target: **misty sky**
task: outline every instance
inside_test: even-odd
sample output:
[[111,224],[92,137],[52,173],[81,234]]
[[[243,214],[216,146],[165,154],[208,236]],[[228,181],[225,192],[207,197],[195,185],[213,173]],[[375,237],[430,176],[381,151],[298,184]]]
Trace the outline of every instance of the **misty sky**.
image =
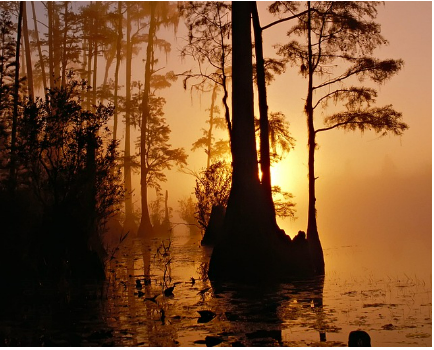
[[[404,120],[410,127],[402,137],[390,136],[380,137],[373,132],[348,132],[334,130],[317,135],[319,147],[316,156],[318,228],[324,248],[351,245],[366,246],[379,254],[386,250],[386,255],[404,265],[411,262],[431,266],[431,208],[432,112],[431,108],[432,46],[432,2],[386,2],[385,6],[379,6],[378,22],[382,24],[382,34],[389,41],[389,45],[376,51],[375,55],[380,58],[404,59],[404,69],[378,89],[377,106],[392,104],[395,109],[403,113]],[[297,73],[297,69],[289,67],[286,73],[276,79],[268,88],[268,103],[270,111],[282,111],[287,117],[292,135],[296,140],[295,150],[273,171],[274,183],[294,194],[297,205],[297,220],[280,221],[280,225],[289,235],[294,236],[298,230],[306,230],[307,220],[307,133],[305,117],[303,111],[307,83]],[[200,136],[199,124],[205,126],[206,113],[204,109],[209,108],[210,96],[194,97],[190,106],[190,92],[181,92],[182,85],[178,83],[179,93],[184,97],[168,102],[172,91],[167,94],[168,103],[166,110],[173,129],[173,142],[188,149],[193,141]],[[285,42],[288,25],[283,24],[264,32],[265,57],[274,56],[273,44]],[[267,3],[260,2],[261,25],[270,22],[273,18],[265,12]],[[196,154],[189,159],[190,167],[197,170],[205,164],[205,160],[193,163]],[[170,178],[168,185],[174,188],[171,192],[173,202],[175,193],[177,174]],[[192,179],[185,178],[186,190],[191,188]],[[177,60],[177,54],[174,49],[169,60]]]
[[[390,136],[381,137],[373,132],[348,132],[334,130],[319,134],[317,140],[319,147],[316,156],[318,228],[327,259],[327,250],[339,246],[355,246],[366,247],[375,253],[382,254],[401,265],[413,263],[431,268],[431,208],[432,188],[431,183],[432,143],[432,2],[386,2],[384,6],[380,4],[377,20],[382,26],[382,34],[389,41],[389,45],[374,52],[374,56],[381,58],[404,59],[404,68],[383,86],[372,86],[378,89],[377,106],[392,104],[395,109],[403,113],[404,120],[410,127],[402,137]],[[307,230],[307,129],[303,109],[307,86],[307,81],[301,78],[297,68],[288,67],[286,73],[276,78],[267,90],[269,110],[274,112],[281,111],[286,115],[292,136],[296,139],[295,149],[272,171],[273,185],[279,185],[284,190],[293,193],[297,211],[297,219],[279,221],[281,227],[292,237],[300,230]],[[160,93],[166,98],[165,116],[172,130],[171,141],[174,147],[184,147],[189,153],[188,168],[197,172],[206,165],[205,154],[199,150],[194,153],[190,152],[191,146],[201,135],[201,128],[206,126],[205,122],[212,94],[197,95],[183,90],[181,78],[169,89]],[[172,70],[179,73],[194,67],[194,63],[180,60],[180,49],[185,42],[186,32],[181,20],[175,39],[173,30],[157,32],[157,36],[164,38],[172,43],[172,50],[166,60],[164,53],[156,51],[159,58],[158,68],[163,68],[161,72]],[[194,178],[173,170],[168,173],[168,182],[161,186],[169,191],[169,204],[177,211],[177,201],[190,195],[194,189]],[[264,56],[275,57],[273,45],[287,42],[286,32],[291,25],[286,23],[264,31]],[[266,10],[268,2],[259,2],[260,24],[265,25],[274,19]],[[133,80],[144,80],[144,64],[137,59],[133,72]],[[134,200],[139,205],[139,177],[135,175],[136,194]],[[316,112],[316,119],[321,120],[321,113]],[[144,58],[145,46],[139,54]],[[174,222],[178,219],[175,211]],[[151,197],[155,191],[150,190]]]

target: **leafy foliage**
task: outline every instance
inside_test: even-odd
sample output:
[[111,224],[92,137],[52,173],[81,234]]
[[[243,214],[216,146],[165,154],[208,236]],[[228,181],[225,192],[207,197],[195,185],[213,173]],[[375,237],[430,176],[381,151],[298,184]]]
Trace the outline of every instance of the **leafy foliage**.
[[[213,206],[221,206],[226,208],[232,184],[232,173],[229,164],[220,161],[213,164],[207,169],[201,172],[196,180],[195,193],[197,204],[196,218],[200,225],[206,231]],[[276,215],[282,218],[289,217],[295,218],[295,205],[292,201],[292,194],[282,191],[279,186],[273,186],[272,191],[274,206],[275,204]]]
[[291,193],[280,190],[282,189],[278,186],[273,186],[272,189],[273,200],[275,208],[276,216],[283,218],[289,217],[295,220],[295,204],[296,203],[292,202],[293,196]]
[[[294,39],[283,45],[278,45],[278,54],[284,57],[286,62],[300,67],[300,73],[307,78],[309,74],[318,77],[318,83],[312,85],[311,93],[316,92],[315,96],[319,96],[318,100],[311,107],[314,111],[319,105],[325,110],[331,100],[336,104],[340,103],[346,110],[329,116],[325,116],[324,123],[326,127],[317,130],[317,132],[337,128],[363,131],[369,128],[384,134],[390,132],[399,135],[409,127],[404,123],[400,122],[401,114],[393,109],[391,105],[379,108],[371,108],[371,104],[375,103],[377,92],[374,88],[352,86],[345,87],[345,82],[350,81],[353,77],[362,82],[367,78],[376,83],[380,84],[385,82],[398,72],[403,66],[403,61],[390,59],[382,60],[372,57],[374,49],[389,42],[381,34],[381,26],[373,20],[376,18],[378,2],[314,2],[309,11],[305,11],[298,17],[298,21],[288,32],[288,36],[299,36],[300,40]],[[272,13],[291,12],[295,8],[289,8],[286,3],[276,2],[271,7]],[[306,41],[306,37],[311,38],[311,45]]]
[[198,63],[198,73],[188,72],[184,81],[185,88],[187,83],[190,78],[195,77],[199,78],[200,84],[193,86],[196,87],[210,79],[213,83],[223,85],[224,83],[222,75],[230,65],[231,49],[230,37],[231,33],[231,5],[223,2],[213,2],[206,1],[202,2],[188,2],[180,6],[180,11],[186,20],[186,24],[189,29],[189,41],[181,53],[182,57],[190,56]]
[[[270,158],[271,164],[276,163],[282,160],[289,151],[294,147],[295,143],[295,139],[290,135],[289,128],[289,123],[285,119],[285,115],[281,112],[270,112],[268,120],[269,125],[268,126],[270,145]],[[256,133],[259,133],[259,119],[255,118],[255,127]]]
[[216,95],[217,85],[215,85],[212,97],[214,99],[211,104],[211,108],[206,110],[210,112],[209,117],[206,122],[208,125],[208,129],[201,128],[203,136],[193,143],[192,151],[203,148],[208,158],[208,163],[213,163],[218,161],[222,159],[230,153],[229,142],[222,139],[215,141],[214,132],[215,129],[219,129],[222,130],[226,128],[225,119],[219,116],[220,115],[220,111],[219,107],[214,105]]
[[[166,181],[166,177],[164,170],[171,169],[173,165],[177,165],[181,166],[186,164],[187,155],[182,148],[172,148],[169,141],[171,131],[164,117],[163,107],[165,103],[165,98],[152,95],[150,97],[150,115],[147,122],[146,137],[146,148],[139,151],[145,153],[145,159],[146,163],[141,165],[142,171],[146,172],[146,182],[147,186],[156,189],[161,190],[160,183]],[[139,148],[141,144],[140,138],[136,143]]]
[[29,103],[20,122],[19,131],[21,138],[19,149],[19,156],[27,178],[27,183],[33,190],[46,212],[62,207],[66,210],[75,206],[87,208],[86,202],[90,200],[95,202],[94,212],[86,215],[94,215],[101,229],[110,215],[118,210],[118,205],[122,197],[122,192],[120,184],[120,173],[115,170],[116,142],[105,142],[108,131],[105,125],[113,113],[113,106],[106,107],[100,104],[94,112],[83,110],[80,104],[80,92],[87,87],[85,83],[71,80],[66,87],[49,90],[45,100],[39,99],[33,104]]
[[178,212],[181,218],[188,226],[191,234],[198,233],[200,232],[200,228],[196,216],[197,204],[195,200],[191,197],[186,197],[178,201],[179,207]]
[[221,161],[211,165],[208,169],[204,170],[196,180],[195,193],[197,204],[196,218],[201,227],[205,230],[208,225],[213,205],[214,206],[220,205],[226,208],[230,192],[232,179],[230,166],[226,163]]
[[401,122],[402,114],[394,110],[391,105],[386,105],[388,106],[371,108],[360,111],[352,111],[337,113],[327,117],[325,120],[325,124],[330,126],[323,129],[315,130],[318,132],[335,128],[340,128],[353,131],[357,129],[363,132],[366,130],[372,130],[384,136],[390,132],[393,134],[400,136],[409,126],[405,123]]
[[190,70],[181,74],[184,78],[183,83],[186,90],[189,79],[196,82],[190,87],[201,92],[209,90],[211,86],[220,86],[223,91],[222,101],[225,111],[224,115],[230,138],[232,127],[229,107],[227,101],[229,95],[228,90],[227,83],[231,75],[231,57],[232,53],[231,38],[231,4],[218,1],[213,2],[207,1],[205,2],[187,2],[179,7],[181,15],[185,17],[186,24],[189,29],[188,43],[181,52],[181,57],[191,57],[197,64],[196,71]]
[[[166,215],[166,209],[164,206],[164,200],[163,195],[160,191],[156,191],[156,199],[149,203],[149,209],[150,219],[154,229],[158,229],[163,227],[167,223],[163,222],[166,220],[165,213]],[[167,209],[169,215],[168,220],[172,217],[173,208],[169,207]]]

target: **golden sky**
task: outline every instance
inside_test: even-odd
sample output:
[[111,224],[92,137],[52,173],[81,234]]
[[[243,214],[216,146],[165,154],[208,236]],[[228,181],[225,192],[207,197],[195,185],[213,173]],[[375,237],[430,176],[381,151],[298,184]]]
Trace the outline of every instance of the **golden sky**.
[[[374,249],[388,249],[391,254],[402,260],[410,253],[422,262],[429,262],[431,255],[431,208],[432,112],[431,108],[432,50],[432,2],[386,2],[384,6],[380,6],[377,20],[382,26],[382,35],[389,40],[389,45],[376,51],[374,55],[380,58],[402,58],[405,63],[403,70],[384,85],[378,87],[377,106],[392,104],[395,109],[403,113],[404,120],[410,127],[402,137],[390,136],[380,137],[372,132],[359,133],[334,130],[318,134],[319,149],[316,154],[317,202],[319,232],[324,248],[358,244],[368,245]],[[297,207],[297,220],[280,221],[280,225],[289,235],[294,236],[298,230],[305,230],[307,223],[307,134],[305,117],[303,113],[304,99],[306,95],[306,81],[300,78],[296,69],[288,68],[286,73],[278,77],[268,88],[268,103],[270,111],[282,111],[287,117],[292,135],[297,140],[295,149],[273,172],[273,183],[294,194]],[[200,128],[205,126],[206,111],[210,103],[210,95],[190,95],[189,91],[183,91],[181,82],[177,82],[174,87],[162,94],[167,97],[166,116],[172,128],[173,144],[189,150],[193,142],[201,136]],[[173,208],[179,198],[192,192],[193,178],[172,171],[167,184]],[[264,48],[266,58],[274,56],[273,44],[285,43],[288,24],[282,24],[266,31],[264,35]],[[179,66],[179,49],[184,41],[180,37],[185,32],[180,28],[167,64],[168,69],[185,70],[191,67],[187,62]],[[189,157],[189,169],[198,170],[205,165],[205,157],[198,151]],[[272,21],[272,17],[265,11],[267,2],[259,2],[261,25]]]
[[[326,251],[334,247],[353,245],[368,247],[373,253],[384,254],[403,264],[411,263],[431,266],[432,158],[432,3],[428,1],[422,2],[388,2],[379,6],[377,20],[382,26],[382,34],[390,43],[374,52],[375,57],[383,58],[404,59],[405,67],[387,83],[378,87],[377,106],[392,104],[396,110],[403,113],[403,119],[410,127],[402,137],[390,136],[380,137],[372,132],[359,133],[334,130],[319,134],[317,140],[319,148],[316,154],[317,196],[318,225],[321,240]],[[307,128],[303,111],[307,82],[298,75],[298,69],[288,67],[287,72],[279,77],[267,88],[269,111],[281,111],[286,115],[292,136],[296,139],[295,149],[272,171],[273,184],[281,186],[283,190],[293,193],[297,211],[297,219],[279,221],[280,226],[291,236],[307,227]],[[183,147],[189,152],[194,141],[201,137],[201,128],[204,127],[211,98],[210,94],[196,95],[184,90],[180,79],[169,89],[161,93],[166,99],[165,116],[172,130],[171,143],[176,147]],[[166,61],[163,53],[160,54],[159,68],[164,68],[161,72],[172,70],[179,73],[194,67],[193,63],[180,60],[180,50],[185,41],[186,30],[181,23],[175,40],[173,30],[159,32],[157,36],[165,38],[172,43],[172,50]],[[176,210],[178,200],[193,193],[194,178],[173,170],[168,172],[168,182],[161,187],[169,190],[169,204]],[[266,30],[264,34],[264,53],[266,57],[275,57],[273,45],[287,42],[286,32],[291,24],[285,23]],[[206,165],[205,154],[199,151],[190,154],[188,161],[190,169],[198,171]],[[268,2],[258,2],[261,25],[265,25],[274,19],[266,10]],[[144,65],[141,59],[137,59],[133,74],[133,80],[144,80]],[[135,201],[139,205],[139,191],[137,187]],[[143,47],[138,57],[143,58],[146,52]],[[321,119],[321,113],[317,112],[316,119]],[[139,180],[136,176],[134,184],[139,185]]]

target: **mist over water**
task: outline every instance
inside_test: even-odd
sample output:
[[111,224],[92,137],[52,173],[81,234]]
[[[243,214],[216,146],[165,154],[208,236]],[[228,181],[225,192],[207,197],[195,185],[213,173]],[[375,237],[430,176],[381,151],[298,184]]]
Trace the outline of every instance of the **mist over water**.
[[[286,283],[275,285],[252,282],[252,285],[239,285],[231,283],[213,285],[201,274],[211,252],[199,246],[200,236],[191,236],[186,229],[179,226],[172,235],[171,256],[174,262],[171,266],[171,283],[178,282],[171,297],[158,296],[156,303],[138,298],[133,281],[143,275],[143,255],[131,246],[129,251],[121,250],[122,258],[116,260],[110,279],[109,291],[110,299],[109,318],[115,341],[122,345],[181,346],[202,346],[212,338],[222,346],[230,346],[234,343],[249,346],[346,346],[350,330],[363,329],[370,334],[373,346],[425,346],[431,344],[431,278],[424,279],[421,274],[388,274],[374,268],[373,263],[382,261],[373,254],[370,259],[359,247],[341,247],[325,250],[327,272],[324,279]],[[151,274],[156,281],[161,282],[162,268],[151,256]],[[146,290],[146,297],[161,293],[161,286],[153,282]],[[201,324],[198,311],[210,310],[215,316]],[[155,239],[151,244],[151,252],[161,243],[160,239]],[[197,280],[193,285],[189,280],[192,276]]]
[[[347,346],[350,331],[366,330],[373,346],[432,346],[432,150],[431,55],[432,5],[428,2],[389,2],[378,6],[378,22],[390,45],[378,46],[372,56],[381,60],[396,59],[389,73],[399,73],[390,80],[336,79],[336,101],[324,99],[335,89],[327,84],[353,64],[339,59],[360,48],[331,46],[330,52],[339,48],[336,61],[322,56],[321,43],[311,45],[321,16],[304,3],[310,15],[298,17],[301,32],[308,30],[298,44],[311,43],[310,50],[303,52],[310,62],[292,61],[268,83],[260,84],[258,59],[253,80],[250,65],[260,55],[248,34],[254,9],[238,2],[238,17],[230,5],[207,2],[202,21],[191,22],[199,2],[186,2],[193,12],[183,17],[176,3],[162,2],[4,2],[1,7],[3,29],[10,32],[1,45],[7,56],[1,66],[0,131],[0,268],[0,346],[331,346]],[[387,116],[407,123],[393,126],[361,122],[329,125],[324,118],[347,106],[350,114],[364,106],[391,106],[398,111]],[[295,204],[296,217],[276,220],[291,240],[275,227],[271,200],[264,200],[263,191],[268,185],[261,167],[271,160],[271,184],[293,194],[289,207]],[[266,58],[282,59],[275,47],[297,39],[296,35],[285,36],[293,22],[259,30]],[[274,164],[262,145],[276,134],[269,117],[280,114],[287,141],[295,138],[294,149],[282,151],[280,163]],[[235,186],[222,174],[224,186],[215,179],[206,182],[205,168],[218,160],[226,160],[229,171],[239,175]],[[338,43],[358,37],[369,43],[378,33],[346,32],[347,20],[335,15]],[[340,100],[341,88],[360,84],[367,88],[365,95]],[[262,26],[278,18],[268,10],[270,2],[257,2]],[[201,245],[206,225],[216,233],[217,249]],[[207,17],[223,9],[224,27],[211,29]],[[209,74],[217,69],[210,85],[193,82],[198,69]],[[220,50],[212,63],[189,49]],[[217,203],[209,199],[230,191],[234,193],[226,219],[227,199]],[[210,281],[213,266],[220,266],[222,281]],[[21,54],[12,52],[20,47],[17,20],[23,20]],[[348,11],[377,4],[344,3]],[[194,41],[209,30],[216,35],[213,40]],[[310,184],[315,184],[315,206],[309,206]],[[390,132],[386,137],[368,130],[373,125]],[[270,109],[264,111],[258,103],[261,93]],[[244,55],[222,56],[243,47]],[[217,206],[221,215],[211,223],[212,211]],[[249,128],[233,126],[249,117]],[[98,101],[116,108],[94,108]],[[231,42],[234,31],[245,36]],[[222,46],[207,49],[207,44],[218,43]],[[25,104],[37,96],[37,105]],[[350,128],[358,124],[362,128],[355,132]],[[239,166],[250,158],[249,167]],[[317,10],[327,3],[316,2]],[[315,161],[307,152],[314,149]],[[259,116],[259,127],[252,122]]]

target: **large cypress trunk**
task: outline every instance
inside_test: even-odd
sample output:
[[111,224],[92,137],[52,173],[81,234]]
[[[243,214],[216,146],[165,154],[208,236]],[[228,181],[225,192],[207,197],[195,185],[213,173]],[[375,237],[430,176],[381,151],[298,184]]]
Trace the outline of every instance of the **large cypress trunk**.
[[232,135],[231,147],[233,163],[233,169],[232,186],[223,227],[223,235],[221,241],[215,246],[210,262],[209,275],[212,280],[228,279],[233,280],[256,278],[264,275],[269,268],[272,257],[268,238],[273,235],[275,228],[273,221],[266,213],[271,212],[265,207],[269,204],[264,199],[264,194],[259,179],[257,156],[255,138],[253,100],[251,35],[251,2],[233,2],[232,12],[233,50],[232,102],[233,106]]
[[232,85],[232,101],[233,105],[232,138],[231,148],[233,161],[233,180],[224,223],[222,238],[215,247],[209,264],[209,276],[212,281],[230,280],[254,282],[265,279],[280,280],[295,277],[307,277],[315,274],[308,243],[302,233],[293,242],[276,224],[274,212],[266,191],[262,186],[259,180],[254,124],[252,69],[251,22],[251,12],[255,4],[251,2],[233,2],[232,11],[233,66]]

